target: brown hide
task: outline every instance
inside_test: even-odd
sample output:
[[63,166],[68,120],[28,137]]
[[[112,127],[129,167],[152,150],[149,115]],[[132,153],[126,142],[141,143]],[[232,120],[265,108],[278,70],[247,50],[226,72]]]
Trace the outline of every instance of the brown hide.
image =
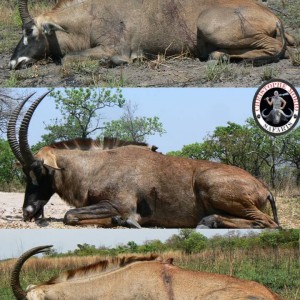
[[[56,279],[58,283],[52,282],[29,288],[26,299],[31,300],[72,300],[79,297],[83,300],[97,299],[106,300],[116,299],[121,300],[135,300],[148,299],[159,300],[163,299],[182,300],[189,300],[193,299],[206,300],[218,299],[227,300],[235,299],[244,300],[281,300],[278,296],[262,285],[252,281],[243,280],[229,276],[203,272],[190,271],[179,268],[168,263],[161,262],[157,261],[137,261],[126,265],[120,268],[101,271],[88,272],[84,275],[81,270],[80,275],[76,275],[77,270],[69,271],[64,273],[61,279]],[[68,280],[66,277],[67,273],[72,274]]]
[[[138,57],[144,56],[153,57],[158,54],[172,55],[185,52],[206,60],[210,55],[214,60],[226,55],[233,59],[243,59],[256,60],[266,63],[280,59],[284,55],[285,49],[283,28],[280,21],[269,9],[253,0],[235,0],[231,1],[223,0],[153,0],[149,1],[139,0],[124,1],[120,0],[84,0],[61,0],[52,11],[43,14],[34,18],[38,30],[42,33],[44,24],[57,25],[58,30],[56,34],[60,50],[63,54],[70,54],[69,58],[92,57],[117,64],[129,63]],[[282,38],[275,38],[281,32]]]
[[125,219],[134,219],[142,226],[156,226],[173,228],[190,227],[196,227],[203,217],[215,214],[223,216],[221,227],[238,228],[257,227],[261,228],[278,226],[270,217],[262,212],[268,202],[267,197],[271,194],[266,186],[242,169],[235,167],[207,161],[195,160],[167,156],[151,151],[147,146],[128,146],[105,150],[101,148],[95,148],[91,151],[60,149],[49,146],[42,149],[36,154],[36,158],[44,160],[44,163],[60,170],[55,170],[53,177],[53,188],[56,193],[69,204],[79,208],[100,203],[104,201],[111,203],[121,217]]

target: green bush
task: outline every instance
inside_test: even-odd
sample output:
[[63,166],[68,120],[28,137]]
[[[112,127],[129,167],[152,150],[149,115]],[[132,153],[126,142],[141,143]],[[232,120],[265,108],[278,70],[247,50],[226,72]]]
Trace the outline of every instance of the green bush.
[[15,166],[15,159],[14,155],[10,149],[8,142],[2,139],[0,139],[0,190],[9,190],[9,191],[14,187],[20,187],[22,181],[22,177],[21,170]]

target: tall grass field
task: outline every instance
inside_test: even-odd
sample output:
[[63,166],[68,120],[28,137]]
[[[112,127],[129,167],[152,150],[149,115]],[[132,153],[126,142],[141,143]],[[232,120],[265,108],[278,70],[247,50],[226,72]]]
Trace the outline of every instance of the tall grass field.
[[[249,280],[253,280],[263,284],[280,295],[283,299],[290,300],[295,300],[300,299],[300,265],[299,249],[257,248],[251,249],[215,249],[205,250],[198,253],[188,255],[178,251],[172,251],[161,253],[162,258],[167,259],[165,258],[174,257],[174,264],[185,269],[195,270],[225,274]],[[93,263],[99,260],[108,258],[103,256],[70,256],[66,257],[53,257],[32,258],[26,262],[22,270],[21,277],[21,283],[24,289],[30,284],[37,284],[47,280],[65,270]],[[10,288],[10,279],[11,271],[16,259],[13,259],[0,262],[0,300],[11,300],[15,299]],[[133,254],[123,254],[127,256]]]

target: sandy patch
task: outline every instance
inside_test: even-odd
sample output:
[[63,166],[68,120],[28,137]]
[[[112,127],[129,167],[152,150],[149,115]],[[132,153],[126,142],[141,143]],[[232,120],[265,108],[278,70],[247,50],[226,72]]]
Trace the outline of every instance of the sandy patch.
[[[0,228],[9,229],[24,229],[53,228],[87,228],[85,227],[93,228],[97,228],[97,225],[81,226],[68,226],[63,224],[63,219],[66,212],[72,208],[63,201],[55,194],[44,208],[45,214],[45,218],[34,222],[24,222],[22,216],[22,209],[24,194],[22,193],[8,193],[0,192]],[[289,198],[277,197],[277,203],[278,215],[280,224],[284,229],[291,228],[300,228],[300,198]]]
[[64,215],[71,207],[64,202],[56,195],[53,196],[45,207],[45,219],[32,222],[24,222],[22,215],[22,208],[24,197],[24,193],[8,193],[0,192],[0,228],[14,228],[23,229],[28,228],[32,229],[43,228],[74,228],[74,226],[67,226],[63,224],[63,219]]

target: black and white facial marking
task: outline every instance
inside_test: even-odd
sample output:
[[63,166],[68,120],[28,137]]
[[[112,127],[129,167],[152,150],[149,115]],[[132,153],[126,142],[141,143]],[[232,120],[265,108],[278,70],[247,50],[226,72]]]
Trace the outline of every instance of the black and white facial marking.
[[29,65],[48,56],[49,56],[49,44],[46,36],[41,30],[40,31],[32,20],[23,26],[23,30],[22,37],[14,51],[9,64],[10,69],[18,69]]
[[27,182],[24,201],[23,206],[23,215],[24,221],[31,221],[32,219],[37,220],[43,213],[43,208],[49,200],[53,194],[51,175],[52,175],[52,171],[43,166],[43,161],[36,161],[28,168],[23,168],[24,173],[25,173],[27,178]]

